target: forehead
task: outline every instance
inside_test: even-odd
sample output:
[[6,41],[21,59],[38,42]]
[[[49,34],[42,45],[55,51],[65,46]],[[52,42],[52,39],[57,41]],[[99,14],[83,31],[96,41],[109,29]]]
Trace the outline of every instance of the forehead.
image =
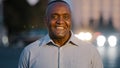
[[48,7],[48,13],[61,11],[62,12],[70,12],[70,8],[69,5],[63,2],[57,2],[50,4]]

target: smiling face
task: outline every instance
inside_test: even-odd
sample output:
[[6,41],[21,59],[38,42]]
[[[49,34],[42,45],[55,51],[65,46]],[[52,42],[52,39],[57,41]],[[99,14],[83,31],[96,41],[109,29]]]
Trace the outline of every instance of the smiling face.
[[71,14],[69,6],[66,4],[61,2],[57,2],[52,4],[51,4],[48,9],[47,15],[46,24],[48,28],[50,37],[59,38],[68,38],[70,36],[71,22]]

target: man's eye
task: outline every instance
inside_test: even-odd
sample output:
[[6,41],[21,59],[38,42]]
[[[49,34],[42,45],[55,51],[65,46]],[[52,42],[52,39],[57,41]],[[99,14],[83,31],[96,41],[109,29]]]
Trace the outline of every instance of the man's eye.
[[56,15],[52,15],[52,19],[58,19],[58,16]]
[[67,20],[70,18],[68,15],[64,15],[64,19]]

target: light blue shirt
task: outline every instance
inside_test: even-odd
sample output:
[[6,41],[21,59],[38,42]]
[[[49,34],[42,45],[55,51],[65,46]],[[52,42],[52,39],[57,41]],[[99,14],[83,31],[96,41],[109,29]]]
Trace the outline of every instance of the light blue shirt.
[[56,46],[56,44],[50,39],[49,35],[48,35],[41,39],[36,41],[24,48],[23,52],[21,54],[19,61],[18,68],[103,68],[103,66],[101,58],[97,50],[94,46],[89,43],[87,43],[82,41],[77,38],[72,34],[71,38],[69,40],[64,46],[60,47]]

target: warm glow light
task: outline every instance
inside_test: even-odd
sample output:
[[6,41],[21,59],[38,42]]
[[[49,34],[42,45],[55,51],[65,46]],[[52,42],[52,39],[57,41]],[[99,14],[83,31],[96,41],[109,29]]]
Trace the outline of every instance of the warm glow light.
[[84,40],[86,39],[84,37],[85,33],[83,32],[81,32],[78,34],[79,38],[79,39]]
[[89,40],[88,41],[92,39],[92,34],[88,32],[86,32],[85,35],[85,40]]
[[92,39],[92,34],[89,32],[80,32],[79,34],[75,34],[75,36],[81,40],[86,41],[88,41]]
[[108,42],[110,46],[111,47],[115,47],[117,43],[117,39],[116,36],[112,36],[114,35],[108,37]]
[[106,40],[105,36],[101,35],[97,37],[97,45],[100,47],[104,46],[104,45],[106,41]]

